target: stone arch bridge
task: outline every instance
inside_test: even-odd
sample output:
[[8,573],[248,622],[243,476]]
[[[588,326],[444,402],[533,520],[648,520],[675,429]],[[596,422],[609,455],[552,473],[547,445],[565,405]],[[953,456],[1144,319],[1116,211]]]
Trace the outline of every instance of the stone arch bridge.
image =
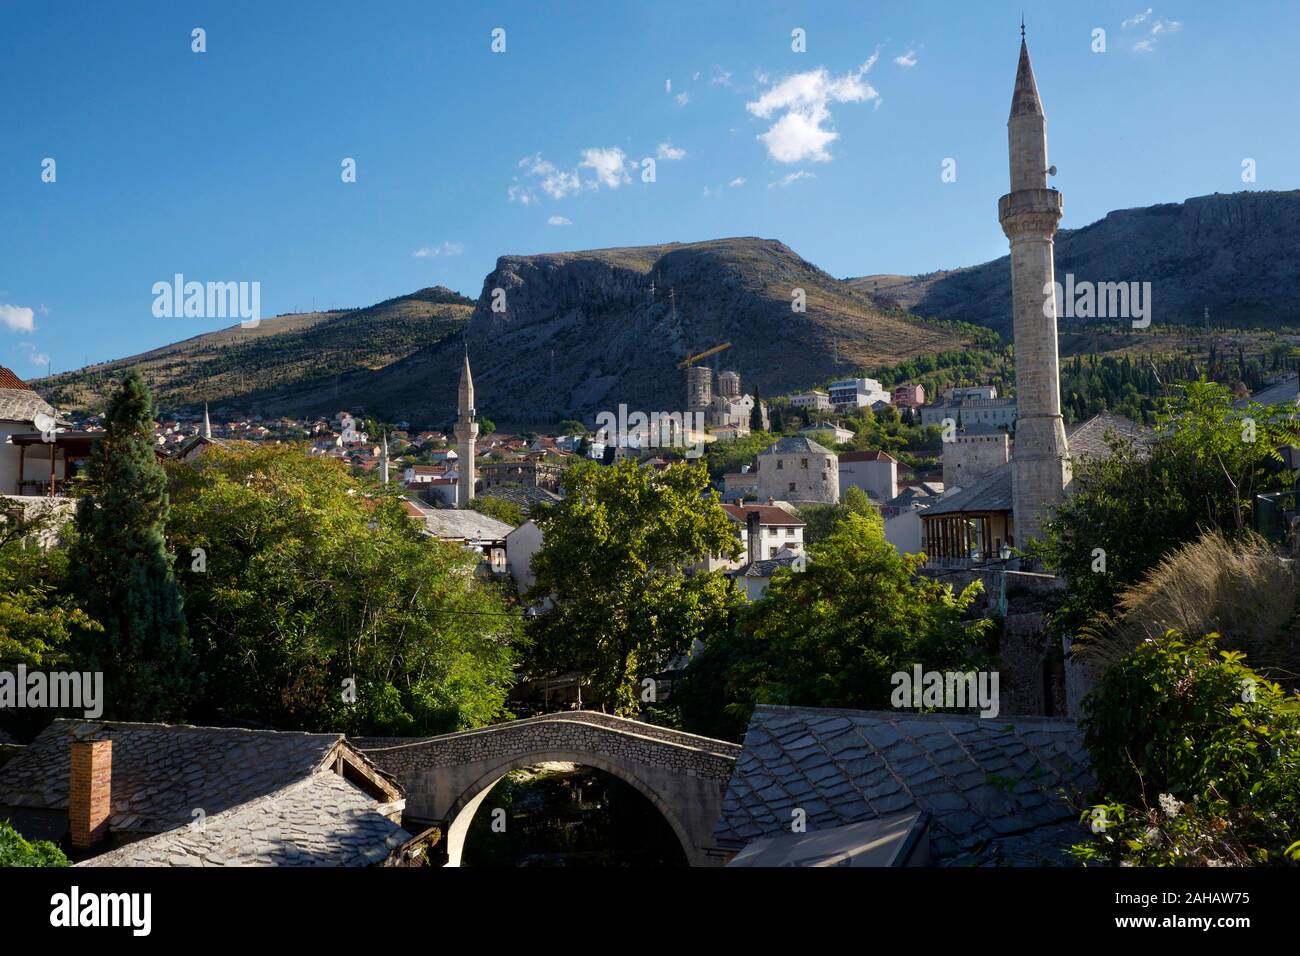
[[418,821],[443,824],[449,865],[458,867],[471,819],[496,784],[510,771],[545,762],[569,762],[605,771],[636,788],[662,813],[681,843],[688,863],[693,866],[721,866],[732,854],[713,844],[712,833],[720,814],[724,793],[741,748],[735,744],[592,711],[573,711],[511,721],[474,730],[426,738],[355,738],[350,741],[386,772],[398,779],[406,791],[406,815]]

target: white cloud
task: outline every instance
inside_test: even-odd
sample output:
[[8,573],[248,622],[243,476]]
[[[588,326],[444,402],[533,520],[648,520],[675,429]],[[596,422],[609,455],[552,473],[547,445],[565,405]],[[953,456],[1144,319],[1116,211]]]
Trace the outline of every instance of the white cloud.
[[50,357],[46,354],[37,350],[34,346],[27,342],[22,342],[21,347],[27,359],[34,365],[44,367],[48,370],[50,362]]
[[741,186],[745,184],[746,180],[744,177],[737,177],[731,181],[728,185],[733,188]]
[[548,218],[548,225],[559,226],[565,226],[573,224],[570,219],[560,215],[554,215]]
[[[593,171],[599,184],[615,190],[622,184],[630,181],[625,168],[627,160],[621,148],[612,147],[610,148],[590,148],[583,151],[583,159],[579,166]],[[573,176],[576,190],[577,176],[576,172]]]
[[463,244],[456,242],[444,241],[443,243],[419,248],[413,253],[413,257],[425,258],[460,255],[464,250]]
[[518,165],[530,175],[540,180],[540,188],[554,199],[560,199],[579,191],[581,185],[577,172],[563,170],[543,158],[540,153],[538,153],[520,160]]
[[686,155],[685,149],[672,146],[669,142],[659,143],[657,150],[657,158],[660,160],[674,161],[683,159]]
[[799,170],[788,174],[780,180],[770,183],[768,188],[772,188],[778,186],[783,187],[787,187],[796,182],[806,179],[816,178],[815,174],[807,171]]
[[1158,39],[1167,34],[1179,32],[1182,27],[1182,22],[1174,20],[1151,19],[1153,11],[1150,7],[1144,12],[1122,22],[1122,30],[1145,23],[1150,23],[1145,37],[1135,42],[1132,48],[1134,52],[1143,53],[1154,52]]
[[693,81],[698,81],[701,75],[699,71],[695,71],[693,75]]
[[732,73],[729,71],[723,70],[719,67],[715,67],[710,83],[714,85],[719,85],[728,87],[732,85],[731,83]]
[[1153,12],[1153,8],[1149,8],[1144,12],[1136,15],[1128,19],[1123,20],[1121,25],[1122,29],[1127,29],[1132,26],[1135,26],[1145,21]]
[[535,195],[531,190],[526,187],[518,185],[510,185],[507,192],[509,202],[518,202],[524,205],[528,205],[535,201]]
[[687,92],[681,92],[676,97],[676,101],[679,106],[686,106],[691,100],[690,94]]
[[830,103],[879,101],[879,93],[862,78],[874,66],[878,55],[874,53],[861,67],[840,77],[834,77],[824,68],[788,76],[762,94],[757,100],[746,103],[746,109],[763,120],[781,114],[767,131],[756,138],[764,142],[771,157],[779,162],[791,163],[809,160],[825,162],[832,158],[825,148],[840,135],[825,125],[831,120]]
[[29,333],[34,331],[34,311],[30,308],[6,304],[0,304],[0,322],[11,331]]
[[671,78],[667,78],[665,82],[665,91],[670,94],[672,90],[672,83]]
[[915,51],[910,50],[894,58],[893,62],[897,65],[904,67],[912,67],[916,65],[917,61]]

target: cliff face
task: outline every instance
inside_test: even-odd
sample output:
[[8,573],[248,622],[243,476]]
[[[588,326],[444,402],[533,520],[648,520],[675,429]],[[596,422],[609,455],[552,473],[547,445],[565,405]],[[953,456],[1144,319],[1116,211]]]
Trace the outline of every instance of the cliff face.
[[[1283,192],[1248,192],[1192,198],[1180,203],[1116,211],[1084,228],[1059,232],[1056,242],[1056,275],[1059,283],[1071,272],[1076,282],[1150,282],[1154,323],[1199,323],[1207,306],[1213,323],[1263,325],[1300,322],[1300,301],[1294,294],[1300,271],[1300,191]],[[868,276],[850,281],[853,286],[921,315],[974,322],[1009,335],[1011,319],[1009,260],[1005,257],[974,267],[914,277]],[[1062,328],[1079,328],[1089,320],[1062,318]]]
[[[684,356],[730,340],[734,346],[718,356],[718,368],[739,371],[743,387],[771,395],[871,364],[964,346],[957,335],[885,307],[808,263],[780,242],[742,237],[708,242],[500,258],[485,280],[466,332],[480,413],[500,423],[539,423],[571,417],[588,419],[625,402],[632,411],[681,411],[684,404],[684,373],[675,367]],[[423,422],[446,422],[454,415],[461,340],[457,337],[430,346],[389,367],[345,384],[345,393],[380,415]],[[806,294],[807,312],[792,312],[792,293],[798,287]]]

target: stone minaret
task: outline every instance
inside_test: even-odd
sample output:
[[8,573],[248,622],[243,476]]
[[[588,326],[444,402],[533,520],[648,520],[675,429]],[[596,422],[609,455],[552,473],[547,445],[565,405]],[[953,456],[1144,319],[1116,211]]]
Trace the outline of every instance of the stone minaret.
[[459,414],[454,430],[457,441],[458,464],[457,507],[466,508],[474,498],[476,437],[479,429],[474,404],[474,392],[467,347],[466,345],[458,398]]
[[202,438],[212,439],[212,435],[208,409],[208,405],[205,401],[203,425],[202,426]]
[[1008,126],[1010,166],[1010,193],[999,200],[999,220],[1010,243],[1017,398],[1017,417],[1012,461],[1014,536],[1016,546],[1022,548],[1032,539],[1041,538],[1043,525],[1071,478],[1071,467],[1060,408],[1057,336],[1057,303],[1051,292],[1054,276],[1054,238],[1062,212],[1062,196],[1047,186],[1048,167],[1045,119],[1022,29],[1022,43]]
[[384,432],[382,442],[380,463],[379,468],[381,485],[386,486],[389,484],[389,452],[386,432]]

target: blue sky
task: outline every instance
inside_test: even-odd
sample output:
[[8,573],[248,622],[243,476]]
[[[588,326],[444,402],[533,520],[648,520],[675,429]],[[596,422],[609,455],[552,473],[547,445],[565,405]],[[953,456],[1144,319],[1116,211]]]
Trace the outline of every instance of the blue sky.
[[[754,235],[779,239],[835,276],[918,272],[977,263],[1005,253],[995,202],[1008,186],[1005,135],[1023,7],[1068,226],[1084,226],[1111,210],[1241,189],[1291,189],[1300,177],[1294,59],[1300,4],[1137,1],[1068,5],[1038,0],[1011,3],[687,2],[164,2],[33,4],[4,0],[0,13],[0,362],[29,377],[121,356],[228,325],[223,319],[154,318],[152,285],[180,273],[195,281],[260,281],[262,313],[364,305],[439,283],[475,297],[499,255]],[[357,182],[341,182],[341,162],[356,159]],[[193,28],[205,29],[207,52],[191,52]],[[656,158],[655,182],[642,182],[641,161]],[[1245,158],[1256,160],[1257,182],[1241,182]],[[491,52],[493,29],[505,29],[505,53]],[[45,158],[56,160],[56,182],[41,182]],[[806,53],[791,50],[795,28],[806,30]],[[1092,52],[1095,28],[1106,30],[1106,53]],[[956,182],[941,181],[942,163],[956,160]]]

